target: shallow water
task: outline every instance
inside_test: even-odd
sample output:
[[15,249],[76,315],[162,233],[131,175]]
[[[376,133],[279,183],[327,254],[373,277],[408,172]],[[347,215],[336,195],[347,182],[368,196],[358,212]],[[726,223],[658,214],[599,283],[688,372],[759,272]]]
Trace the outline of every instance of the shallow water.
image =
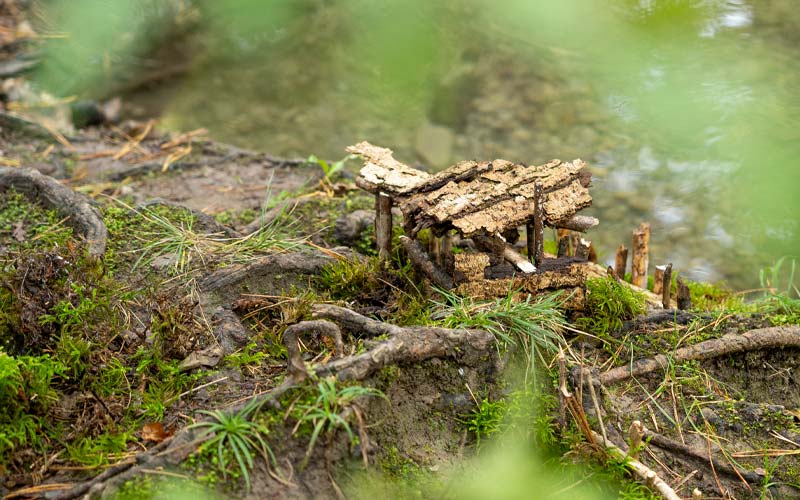
[[501,158],[532,163],[581,157],[591,165],[594,175],[594,212],[602,223],[587,236],[597,244],[601,259],[611,261],[618,243],[629,245],[631,230],[644,220],[653,226],[651,265],[672,262],[680,273],[694,279],[726,280],[738,289],[758,286],[758,270],[785,255],[797,255],[800,173],[796,159],[800,149],[800,11],[793,0],[618,1],[504,2],[499,6],[483,2],[353,2],[309,2],[277,19],[275,12],[245,12],[251,22],[211,22],[196,40],[196,55],[189,75],[129,97],[147,112],[161,112],[163,125],[184,130],[207,126],[213,138],[280,155],[341,158],[346,146],[364,139],[394,149],[399,160],[437,170],[464,158]]

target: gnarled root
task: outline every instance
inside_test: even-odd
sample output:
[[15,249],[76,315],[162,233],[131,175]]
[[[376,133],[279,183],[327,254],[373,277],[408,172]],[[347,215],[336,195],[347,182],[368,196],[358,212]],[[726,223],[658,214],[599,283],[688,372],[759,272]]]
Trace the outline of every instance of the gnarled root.
[[55,209],[64,216],[68,218],[67,223],[82,237],[86,240],[89,246],[89,254],[96,257],[102,257],[105,253],[108,234],[107,229],[98,210],[92,206],[86,197],[74,191],[51,177],[42,174],[35,169],[0,167],[0,192],[12,188],[23,194],[32,201],[40,202],[49,208]]

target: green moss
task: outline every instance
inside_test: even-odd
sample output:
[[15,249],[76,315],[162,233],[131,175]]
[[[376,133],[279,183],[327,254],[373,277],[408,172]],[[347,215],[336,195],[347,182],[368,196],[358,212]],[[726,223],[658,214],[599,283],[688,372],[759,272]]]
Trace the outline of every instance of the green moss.
[[623,321],[631,319],[645,311],[645,300],[643,295],[621,284],[615,279],[611,277],[587,279],[586,315],[577,319],[577,324],[589,332],[599,336],[605,336],[621,328]]
[[32,203],[23,195],[13,189],[0,193],[0,241],[11,249],[23,249],[28,251],[36,249],[49,249],[66,246],[73,233],[72,229],[66,225],[66,219],[60,216],[57,210],[43,208],[39,203]]
[[724,283],[713,284],[698,282],[688,281],[687,285],[689,289],[693,308],[706,311],[715,310],[741,311],[745,310],[745,305],[741,295],[737,295],[727,288]]
[[422,472],[422,469],[414,461],[400,453],[396,446],[392,446],[385,450],[381,458],[380,463],[381,467],[385,474],[391,477],[403,479],[408,479]]

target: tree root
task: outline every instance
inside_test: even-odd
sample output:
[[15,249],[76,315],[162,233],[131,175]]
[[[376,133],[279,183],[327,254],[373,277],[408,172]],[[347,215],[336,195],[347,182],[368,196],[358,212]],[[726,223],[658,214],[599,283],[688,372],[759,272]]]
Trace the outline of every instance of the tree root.
[[[276,399],[311,374],[320,377],[335,376],[342,380],[360,380],[388,365],[419,362],[433,358],[451,357],[468,366],[489,365],[495,370],[499,369],[500,361],[495,345],[496,340],[492,334],[481,330],[461,330],[431,327],[401,327],[374,320],[344,308],[327,304],[318,304],[312,307],[314,320],[297,323],[286,330],[284,338],[289,354],[288,370],[290,375],[280,386],[225,410],[233,414],[248,404],[256,403],[277,405]],[[179,463],[191,453],[199,442],[194,429],[183,429],[172,437],[131,460],[109,470],[89,481],[79,484],[55,497],[61,500],[69,500],[82,496],[95,497],[146,471]],[[377,342],[365,353],[336,359],[318,366],[306,367],[301,358],[297,343],[299,336],[308,333],[319,333],[333,336],[338,354],[343,351],[340,328],[336,323],[352,334],[371,336],[388,335],[388,339]]]
[[42,202],[46,207],[55,209],[64,216],[68,218],[67,223],[89,244],[89,256],[102,257],[105,253],[108,234],[107,229],[98,210],[92,206],[87,198],[60,183],[56,179],[42,174],[35,169],[0,167],[0,192],[12,188],[24,195],[32,201]]
[[792,326],[774,327],[751,330],[743,334],[727,334],[719,338],[706,341],[690,346],[678,349],[670,356],[660,354],[654,357],[636,361],[629,365],[614,368],[600,375],[598,379],[601,384],[608,385],[633,377],[639,376],[660,369],[666,369],[670,362],[679,362],[691,360],[705,360],[736,353],[786,347],[800,347],[800,327]]

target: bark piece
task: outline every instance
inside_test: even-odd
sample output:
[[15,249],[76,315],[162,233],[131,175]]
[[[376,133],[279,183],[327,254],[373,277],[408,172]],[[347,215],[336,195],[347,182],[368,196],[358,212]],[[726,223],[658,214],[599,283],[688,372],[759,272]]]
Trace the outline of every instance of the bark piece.
[[34,202],[40,202],[48,208],[56,209],[59,213],[68,218],[67,222],[88,244],[89,255],[100,257],[104,256],[108,235],[108,231],[98,210],[92,206],[89,199],[57,181],[51,177],[44,175],[34,169],[20,168],[0,167],[0,191],[5,191],[12,188]]
[[641,288],[647,288],[647,282],[649,258],[650,223],[643,222],[633,233],[633,252],[631,268],[632,284]]
[[489,264],[489,256],[483,253],[460,253],[454,255],[454,273],[457,277],[456,280],[460,282],[466,281],[471,282],[484,279],[485,275],[485,269]]
[[346,148],[348,152],[360,155],[365,160],[365,164],[356,180],[356,184],[363,189],[376,194],[381,191],[393,194],[400,194],[408,192],[414,187],[428,179],[430,175],[425,172],[410,167],[394,159],[392,150],[376,146],[365,141]]
[[627,265],[628,253],[628,249],[624,245],[620,244],[617,249],[615,259],[615,264],[614,269],[617,277],[621,280],[625,280],[625,273]]

